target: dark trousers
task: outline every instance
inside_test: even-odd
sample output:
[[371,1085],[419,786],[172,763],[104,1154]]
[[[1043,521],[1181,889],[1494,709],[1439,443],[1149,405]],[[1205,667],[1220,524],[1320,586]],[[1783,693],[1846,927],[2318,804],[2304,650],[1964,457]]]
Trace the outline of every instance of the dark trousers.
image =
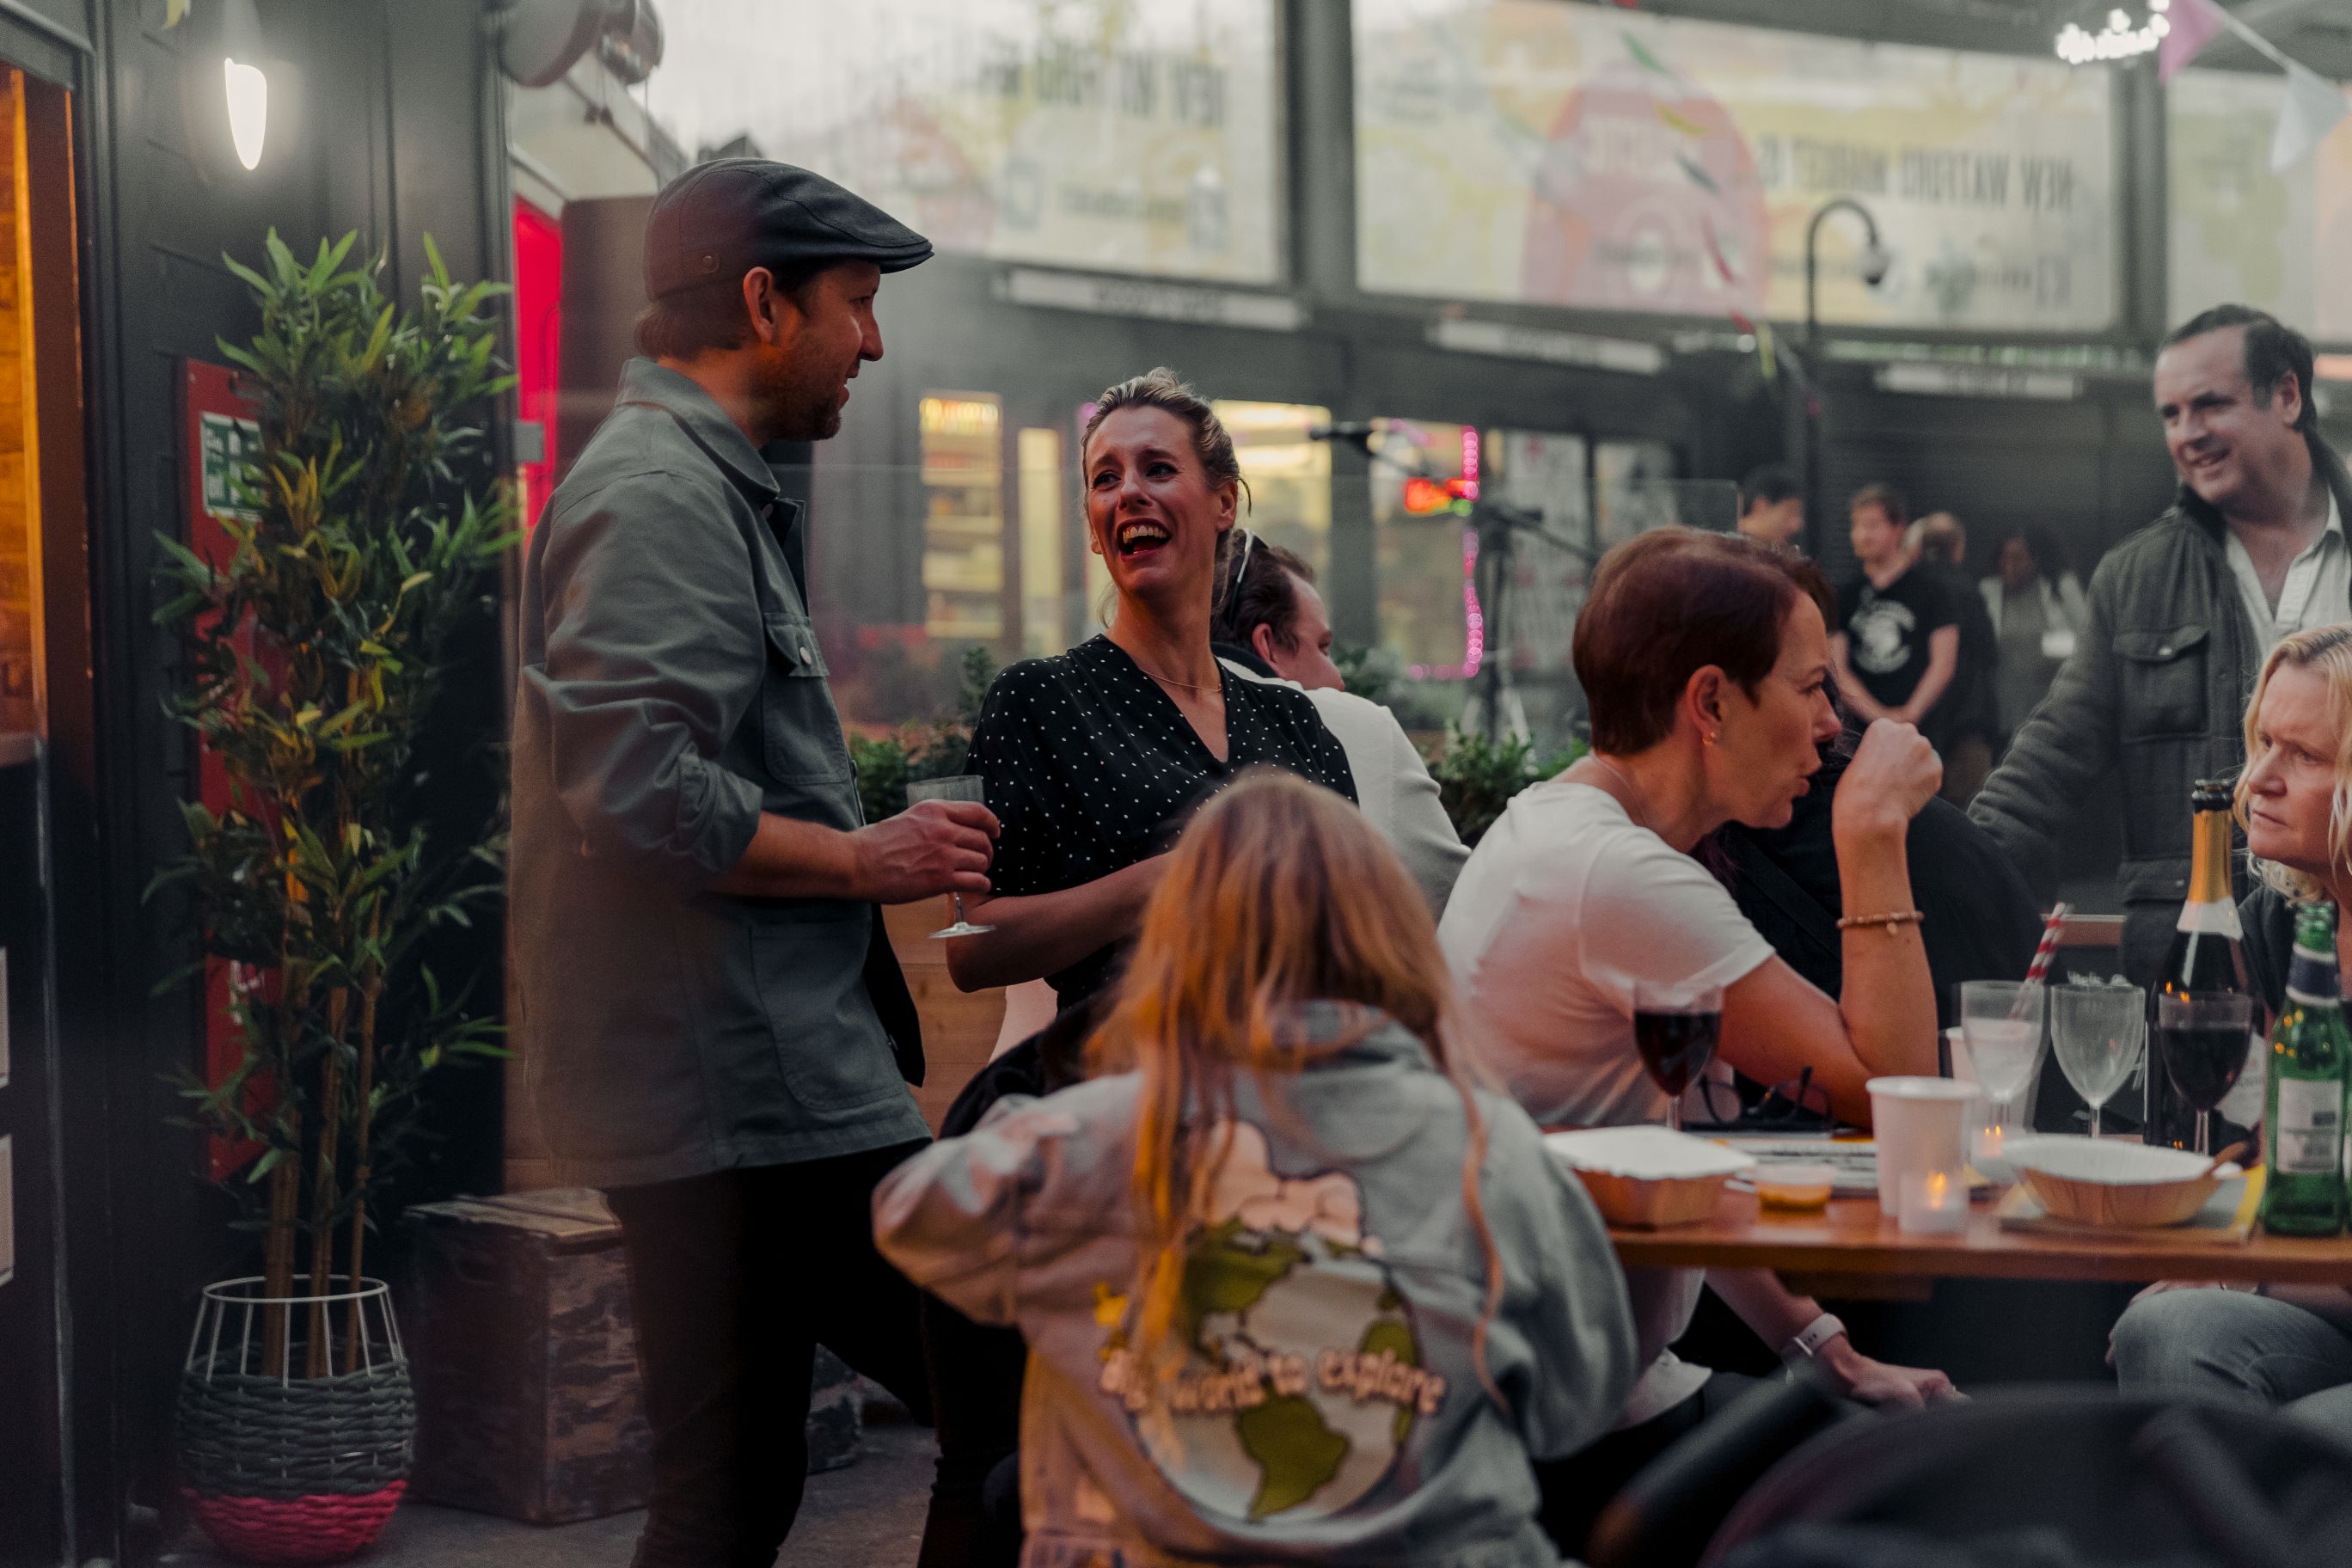
[[1687,1399],[1638,1426],[1607,1434],[1567,1458],[1537,1462],[1535,1468],[1540,1492],[1538,1521],[1563,1555],[1581,1559],[1593,1525],[1611,1500],[1641,1470],[1664,1451],[1760,1381],[1739,1373],[1718,1372]]
[[1015,1568],[1022,1542],[1017,1468],[1020,1410],[1026,1360],[1025,1343],[1015,1330],[977,1324],[934,1296],[922,1297],[921,1325],[930,1376],[940,1455],[933,1500],[916,1568]]
[[741,1170],[605,1192],[621,1226],[631,1284],[638,1363],[653,1445],[653,1492],[634,1568],[770,1568],[798,1512],[806,1468],[805,1433],[814,1348],[820,1342],[898,1397],[922,1421],[930,1418],[914,1288],[879,1256],[872,1241],[871,1194],[881,1177],[923,1145],[918,1142],[830,1159]]

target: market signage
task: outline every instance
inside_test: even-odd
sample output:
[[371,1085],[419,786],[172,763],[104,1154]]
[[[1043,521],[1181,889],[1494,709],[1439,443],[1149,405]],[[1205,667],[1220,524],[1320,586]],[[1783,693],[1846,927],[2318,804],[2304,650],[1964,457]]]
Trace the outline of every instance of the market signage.
[[1874,212],[1894,265],[1876,289],[1859,277],[1860,224],[1846,214],[1821,231],[1820,317],[1828,322],[1963,330],[2099,331],[2112,324],[2117,304],[2112,75],[2049,60],[1881,44],[1656,16],[1556,0],[1358,0],[1354,8],[1360,279],[1367,290],[1591,309],[1790,321],[1802,319],[1806,223],[1824,200],[1851,195]]
[[1656,343],[1464,319],[1442,319],[1430,323],[1426,335],[1433,346],[1453,351],[1654,375],[1664,369],[1666,352]]
[[1298,331],[1307,321],[1305,305],[1289,296],[1153,283],[1129,279],[1012,267],[997,279],[997,296],[1015,304],[1206,324],[1286,331]]
[[678,29],[660,78],[680,95],[656,106],[688,144],[747,137],[769,155],[824,171],[908,223],[945,251],[1085,268],[1264,285],[1282,279],[1280,58],[1273,0],[1188,0],[1181,5],[1137,5],[1127,0],[864,0],[832,10],[824,26],[778,31],[772,0],[698,0],[693,26]]
[[2169,238],[2168,315],[2177,323],[2217,303],[2237,301],[2264,309],[2322,342],[2352,342],[2352,119],[2339,122],[2312,154],[2274,174],[2272,167],[2273,134],[2287,89],[2282,76],[2189,69],[2177,75],[2167,89]]
[[2083,390],[2083,378],[2072,373],[2010,366],[1898,362],[1881,365],[1874,374],[1874,384],[1882,391],[1934,395],[1950,395],[2061,401],[2075,399]]

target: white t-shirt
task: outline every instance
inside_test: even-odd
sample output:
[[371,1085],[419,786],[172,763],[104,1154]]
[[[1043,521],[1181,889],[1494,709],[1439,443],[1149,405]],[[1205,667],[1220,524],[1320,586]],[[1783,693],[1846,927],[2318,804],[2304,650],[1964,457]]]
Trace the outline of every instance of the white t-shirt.
[[[1456,884],[1438,931],[1475,1047],[1540,1125],[1612,1125],[1664,1121],[1667,1096],[1647,1077],[1633,1040],[1634,982],[1728,986],[1772,958],[1774,951],[1699,863],[1634,823],[1612,795],[1586,784],[1552,781],[1522,792],[1481,840]],[[1698,1270],[1634,1270],[1627,1277],[1641,1342],[1659,1355],[1631,1397],[1620,1425],[1633,1426],[1671,1408],[1706,1382],[1706,1370],[1685,1365],[1662,1348],[1686,1329],[1703,1279]]]

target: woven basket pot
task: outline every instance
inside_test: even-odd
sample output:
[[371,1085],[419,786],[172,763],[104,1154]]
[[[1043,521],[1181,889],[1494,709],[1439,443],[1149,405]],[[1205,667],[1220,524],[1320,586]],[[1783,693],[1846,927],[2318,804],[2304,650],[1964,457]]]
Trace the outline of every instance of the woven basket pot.
[[[208,1286],[184,1369],[177,1403],[182,1490],[196,1521],[223,1552],[247,1563],[281,1564],[328,1563],[348,1559],[375,1542],[401,1499],[413,1462],[415,1401],[385,1285],[364,1278],[357,1289],[322,1297],[269,1298],[257,1278]],[[314,1340],[324,1345],[326,1374],[306,1377]],[[273,1349],[269,1327],[274,1308],[282,1309],[287,1330]]]

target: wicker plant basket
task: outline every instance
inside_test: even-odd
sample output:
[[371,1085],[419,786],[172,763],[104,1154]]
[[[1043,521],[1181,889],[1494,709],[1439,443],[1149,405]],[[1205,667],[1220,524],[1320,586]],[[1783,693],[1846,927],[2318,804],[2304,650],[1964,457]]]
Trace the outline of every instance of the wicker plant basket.
[[[271,1300],[256,1277],[208,1286],[184,1368],[177,1407],[182,1489],[198,1523],[223,1552],[244,1562],[277,1564],[328,1563],[349,1558],[375,1542],[402,1498],[413,1462],[415,1403],[386,1287],[362,1279],[357,1290]],[[325,1375],[304,1376],[314,1338],[325,1345]],[[288,1326],[271,1357],[269,1325],[272,1308],[283,1308]]]

